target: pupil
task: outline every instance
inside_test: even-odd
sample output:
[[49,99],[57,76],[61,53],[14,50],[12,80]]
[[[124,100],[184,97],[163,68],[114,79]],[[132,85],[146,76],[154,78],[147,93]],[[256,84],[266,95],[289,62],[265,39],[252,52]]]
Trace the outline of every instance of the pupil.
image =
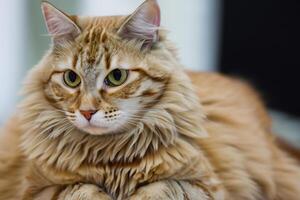
[[122,76],[121,70],[114,70],[113,73],[113,75],[116,81],[120,81]]
[[77,78],[77,74],[72,71],[70,71],[69,74],[69,79],[71,82],[75,82]]

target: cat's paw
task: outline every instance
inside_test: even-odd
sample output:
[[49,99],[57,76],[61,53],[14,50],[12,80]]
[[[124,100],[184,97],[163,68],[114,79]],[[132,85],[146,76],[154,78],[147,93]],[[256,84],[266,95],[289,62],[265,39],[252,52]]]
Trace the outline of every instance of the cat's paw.
[[68,186],[63,192],[60,196],[59,200],[112,200],[112,199],[109,195],[104,192],[98,187],[96,185],[88,184],[79,184],[72,186]]
[[184,200],[185,198],[181,188],[177,185],[170,182],[157,182],[145,186],[138,189],[134,195],[129,198],[129,200],[163,200],[161,199],[168,200]]
[[[184,200],[188,199],[193,200],[211,200],[212,198],[205,193],[203,189],[185,182],[181,182],[169,180],[170,181],[162,181],[149,184],[138,189],[134,195],[129,198],[129,200]],[[222,199],[224,198],[219,198]]]

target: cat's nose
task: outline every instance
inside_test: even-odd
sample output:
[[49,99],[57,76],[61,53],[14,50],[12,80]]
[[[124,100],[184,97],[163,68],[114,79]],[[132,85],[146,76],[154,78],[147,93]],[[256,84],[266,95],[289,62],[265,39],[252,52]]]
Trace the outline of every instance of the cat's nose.
[[89,122],[92,117],[92,115],[93,115],[98,111],[93,110],[89,110],[85,111],[84,110],[80,110],[80,112]]

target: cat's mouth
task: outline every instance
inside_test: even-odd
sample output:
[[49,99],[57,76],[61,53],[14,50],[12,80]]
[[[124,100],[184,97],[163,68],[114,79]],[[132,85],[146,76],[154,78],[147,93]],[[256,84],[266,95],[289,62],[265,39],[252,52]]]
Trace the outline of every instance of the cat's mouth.
[[121,124],[125,124],[126,120],[125,116],[120,113],[113,118],[111,118],[105,117],[104,113],[102,113],[102,111],[95,112],[91,117],[84,116],[78,111],[74,113],[76,114],[75,115],[72,120],[70,118],[70,120],[76,128],[86,133],[93,135],[105,135],[112,134],[118,130],[119,130]]

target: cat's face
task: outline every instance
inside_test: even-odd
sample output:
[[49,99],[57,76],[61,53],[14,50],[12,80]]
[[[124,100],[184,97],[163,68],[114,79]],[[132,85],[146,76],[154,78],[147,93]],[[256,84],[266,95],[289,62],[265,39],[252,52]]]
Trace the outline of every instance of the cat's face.
[[[150,67],[143,57],[139,58],[136,52],[131,52],[124,49],[115,47],[108,41],[97,44],[97,51],[91,43],[98,41],[91,41],[86,44],[80,42],[72,45],[62,50],[63,54],[55,57],[52,62],[52,71],[48,81],[45,86],[45,93],[49,102],[53,104],[56,108],[63,111],[71,122],[78,128],[92,134],[100,134],[123,131],[122,129],[130,126],[138,119],[144,110],[151,106],[163,91],[164,84],[164,80],[157,77],[152,77],[148,71]],[[92,34],[87,33],[87,37]]]
[[[53,107],[56,111],[63,112],[72,124],[79,129],[89,134],[98,135],[120,133],[133,126],[143,115],[146,110],[151,108],[162,94],[167,80],[167,73],[156,59],[147,52],[158,39],[157,30],[153,31],[153,26],[158,26],[159,11],[153,11],[153,6],[156,7],[156,1],[149,0],[138,9],[145,13],[145,9],[152,9],[150,14],[155,16],[146,19],[147,23],[151,23],[152,30],[146,28],[143,32],[137,33],[142,29],[136,30],[131,30],[141,28],[139,22],[133,20],[142,20],[140,14],[134,14],[129,20],[121,17],[101,18],[94,18],[84,27],[77,24],[83,24],[78,18],[76,23],[56,9],[49,4],[43,5],[43,9],[49,32],[55,36],[54,41],[55,45],[52,53],[48,55],[47,62],[45,68],[51,69],[43,86],[46,99]],[[136,36],[142,36],[143,43],[136,41],[129,41],[132,39],[140,39]]]

